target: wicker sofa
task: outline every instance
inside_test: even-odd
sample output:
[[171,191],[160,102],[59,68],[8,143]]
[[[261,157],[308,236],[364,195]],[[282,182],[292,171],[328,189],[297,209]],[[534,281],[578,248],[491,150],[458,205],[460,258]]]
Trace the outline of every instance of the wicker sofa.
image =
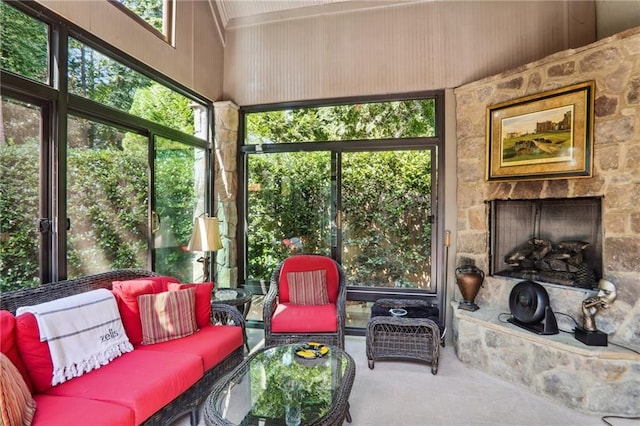
[[[72,389],[72,395],[54,391],[41,394],[33,392],[36,405],[34,424],[122,424],[169,425],[183,415],[190,414],[192,425],[198,424],[199,418],[198,408],[207,396],[217,380],[243,361],[246,336],[243,317],[234,307],[227,305],[213,305],[211,313],[211,323],[194,334],[171,342],[159,343],[127,353],[101,368],[52,388]],[[33,305],[101,288],[112,289],[112,282],[158,276],[153,272],[142,270],[119,270],[110,272],[2,293],[0,297],[0,307],[2,311],[2,353],[12,352],[23,359],[17,347],[18,337],[8,336],[13,331],[9,325],[18,307]],[[114,383],[122,388],[122,393],[130,393],[120,401],[111,394],[102,398],[98,389],[113,387]],[[161,375],[172,384],[177,381],[184,390],[168,398],[166,387],[156,380]],[[184,374],[185,359],[195,361],[204,372]],[[147,365],[156,366],[154,371],[140,372],[132,370],[143,369]],[[217,354],[201,355],[208,347],[214,347],[210,352],[221,351]],[[220,350],[218,341],[226,339],[225,348]],[[134,366],[129,374],[126,370],[127,366]],[[233,333],[233,339],[225,337]],[[207,369],[207,363],[214,364]],[[189,368],[193,371],[193,361]],[[11,348],[14,339],[16,346]]]

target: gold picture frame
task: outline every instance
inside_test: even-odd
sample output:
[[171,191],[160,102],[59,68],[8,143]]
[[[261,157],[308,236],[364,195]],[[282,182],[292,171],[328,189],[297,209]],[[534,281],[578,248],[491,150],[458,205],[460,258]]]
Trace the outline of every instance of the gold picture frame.
[[554,179],[586,177],[592,177],[593,109],[595,86],[593,80],[563,88],[549,91],[487,107],[486,181],[494,181]]

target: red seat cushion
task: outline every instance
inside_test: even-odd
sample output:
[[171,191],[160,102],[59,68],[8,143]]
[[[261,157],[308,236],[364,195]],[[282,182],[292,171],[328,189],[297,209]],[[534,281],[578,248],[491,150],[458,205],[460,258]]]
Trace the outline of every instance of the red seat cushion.
[[134,425],[135,420],[133,411],[129,408],[124,406],[112,403],[83,398],[54,396],[39,394],[34,396],[36,403],[36,412],[33,421],[32,426],[51,426],[74,425],[81,425],[90,423],[93,426],[115,426]]
[[326,276],[327,290],[330,303],[336,304],[339,290],[339,273],[334,260],[328,257],[319,255],[296,255],[290,257],[285,260],[280,271],[278,295],[280,304],[290,302],[289,287],[287,279],[287,273],[294,272],[301,272],[318,270],[322,269],[326,269]]
[[33,392],[33,386],[29,377],[25,366],[19,354],[17,343],[17,339],[16,320],[12,313],[3,309],[0,313],[0,351],[6,355],[7,357],[18,370],[22,376],[30,391]]
[[179,357],[174,354],[151,351],[134,350],[121,356],[117,360],[87,374],[51,388],[47,393],[49,395],[75,397],[79,397],[115,403],[128,407],[134,412],[135,424],[140,424],[195,383],[203,376],[202,360],[198,355],[182,353]]
[[175,340],[149,345],[136,345],[135,351],[156,351],[177,354],[197,354],[202,358],[204,372],[217,365],[237,348],[243,345],[242,327],[222,325],[209,325],[202,328],[194,334]]
[[272,318],[272,331],[275,333],[290,333],[337,332],[337,310],[335,304],[313,306],[295,305],[288,303],[282,303],[277,306]]

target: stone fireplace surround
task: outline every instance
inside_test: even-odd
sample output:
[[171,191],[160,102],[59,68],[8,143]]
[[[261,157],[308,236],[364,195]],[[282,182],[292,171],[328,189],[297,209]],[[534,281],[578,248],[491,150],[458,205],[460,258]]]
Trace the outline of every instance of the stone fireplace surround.
[[[458,357],[465,363],[510,381],[527,386],[537,393],[587,413],[635,416],[640,415],[640,356],[613,343],[640,350],[640,209],[637,204],[640,194],[640,28],[635,28],[581,48],[564,51],[504,73],[456,88],[457,186],[457,206],[456,265],[469,259],[485,271],[489,270],[487,201],[497,199],[516,199],[602,197],[603,277],[616,282],[619,297],[609,311],[597,316],[597,328],[609,334],[609,347],[588,347],[566,332],[551,336],[539,336],[505,322],[511,288],[521,280],[494,276],[488,276],[476,300],[481,309],[473,312],[459,310],[453,302],[452,334]],[[593,153],[593,178],[506,182],[486,182],[484,156],[478,153],[485,152],[486,110],[488,106],[513,99],[590,80],[595,81],[595,95]],[[594,291],[541,283],[548,290],[553,311],[568,314],[581,321],[580,303]],[[557,315],[560,330],[572,330],[574,322],[561,315]]]

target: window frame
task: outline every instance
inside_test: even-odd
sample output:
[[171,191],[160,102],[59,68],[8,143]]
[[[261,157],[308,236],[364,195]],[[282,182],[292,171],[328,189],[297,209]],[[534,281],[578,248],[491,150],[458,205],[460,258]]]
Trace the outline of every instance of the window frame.
[[[444,275],[445,229],[444,219],[445,153],[444,90],[361,97],[337,98],[322,100],[246,106],[240,108],[238,139],[238,151],[237,168],[242,184],[238,185],[238,211],[244,220],[239,220],[237,229],[239,286],[247,285],[247,264],[248,258],[246,219],[248,214],[247,197],[248,171],[248,154],[308,151],[323,151],[342,152],[420,149],[431,149],[437,160],[433,162],[432,179],[436,186],[432,206],[432,262],[435,267],[435,272],[433,277],[434,287],[432,291],[403,289],[384,292],[374,288],[347,287],[347,300],[372,302],[381,297],[426,298],[439,306],[443,313],[443,295],[445,291]],[[352,140],[313,142],[291,142],[279,144],[245,145],[246,129],[246,115],[251,113],[314,107],[425,99],[432,98],[435,102],[435,135],[430,137],[366,140]],[[332,256],[340,262],[341,241],[338,242],[336,251],[332,246]],[[351,332],[357,334],[363,333],[364,329],[352,329]]]

